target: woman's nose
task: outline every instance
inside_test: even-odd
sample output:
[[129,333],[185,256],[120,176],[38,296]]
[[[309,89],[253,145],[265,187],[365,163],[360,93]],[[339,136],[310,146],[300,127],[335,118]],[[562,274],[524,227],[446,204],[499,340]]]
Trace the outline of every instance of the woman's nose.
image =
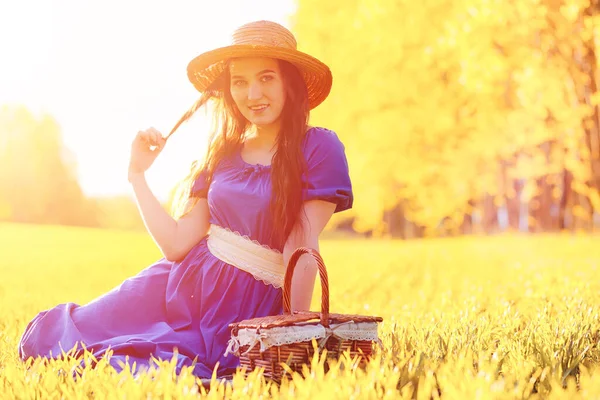
[[248,93],[248,99],[251,100],[257,100],[261,98],[262,96],[262,91],[260,87],[260,83],[259,82],[255,82],[250,85]]

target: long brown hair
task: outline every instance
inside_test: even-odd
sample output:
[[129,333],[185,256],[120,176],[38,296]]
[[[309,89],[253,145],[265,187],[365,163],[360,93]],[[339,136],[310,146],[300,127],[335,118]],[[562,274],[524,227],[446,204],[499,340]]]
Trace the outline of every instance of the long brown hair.
[[[307,129],[310,110],[306,85],[298,69],[292,64],[282,60],[278,60],[285,87],[286,97],[281,116],[281,127],[276,140],[277,149],[272,160],[271,172],[272,192],[270,203],[270,212],[272,220],[278,222],[272,224],[274,230],[271,234],[272,243],[282,246],[292,230],[302,208],[304,188],[301,177],[307,172],[302,149],[302,145]],[[230,90],[229,68],[227,67],[221,76],[180,119],[171,132],[172,133],[201,107],[210,101],[213,111],[213,123],[209,138],[209,143],[204,161],[194,165],[190,173],[179,185],[174,198],[172,210],[175,217],[179,218],[190,210],[191,206],[187,204],[193,183],[204,169],[207,173],[208,181],[212,180],[215,168],[222,159],[230,155],[242,145],[244,134],[250,124],[240,112],[231,97]]]

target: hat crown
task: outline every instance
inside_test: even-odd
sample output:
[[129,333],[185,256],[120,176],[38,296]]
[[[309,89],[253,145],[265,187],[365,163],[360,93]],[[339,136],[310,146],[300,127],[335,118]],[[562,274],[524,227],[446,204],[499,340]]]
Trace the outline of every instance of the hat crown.
[[256,21],[241,26],[235,30],[232,36],[232,45],[244,45],[267,46],[282,47],[295,50],[297,49],[297,43],[292,33],[280,24],[270,21]]
[[236,29],[233,33],[229,44],[203,53],[189,62],[187,69],[188,77],[200,93],[211,91],[211,95],[217,96],[222,95],[228,87],[228,83],[223,80],[227,77],[224,73],[228,60],[247,57],[265,57],[285,61],[295,66],[301,74],[307,89],[310,110],[319,105],[329,94],[332,83],[332,75],[328,66],[318,59],[298,50],[295,37],[288,29],[278,23],[262,20],[244,24]]

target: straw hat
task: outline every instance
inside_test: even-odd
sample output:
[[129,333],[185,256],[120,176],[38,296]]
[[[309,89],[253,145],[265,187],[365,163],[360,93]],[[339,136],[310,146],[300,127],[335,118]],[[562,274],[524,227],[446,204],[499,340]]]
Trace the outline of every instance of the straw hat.
[[187,69],[188,77],[198,91],[203,92],[220,77],[226,65],[228,59],[240,57],[266,57],[280,59],[290,62],[298,68],[307,86],[309,105],[312,110],[323,102],[330,92],[332,83],[332,75],[330,70],[324,63],[313,57],[297,50],[297,43],[292,33],[282,25],[269,21],[256,21],[241,26],[232,34],[232,44],[206,52],[194,58],[189,64]]

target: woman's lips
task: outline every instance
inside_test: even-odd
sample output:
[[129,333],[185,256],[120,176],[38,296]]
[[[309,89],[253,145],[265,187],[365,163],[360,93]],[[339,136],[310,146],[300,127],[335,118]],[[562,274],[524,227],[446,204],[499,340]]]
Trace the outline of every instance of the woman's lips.
[[249,107],[249,108],[252,112],[257,114],[262,112],[266,110],[269,106],[267,103],[266,105],[262,105],[254,106]]

